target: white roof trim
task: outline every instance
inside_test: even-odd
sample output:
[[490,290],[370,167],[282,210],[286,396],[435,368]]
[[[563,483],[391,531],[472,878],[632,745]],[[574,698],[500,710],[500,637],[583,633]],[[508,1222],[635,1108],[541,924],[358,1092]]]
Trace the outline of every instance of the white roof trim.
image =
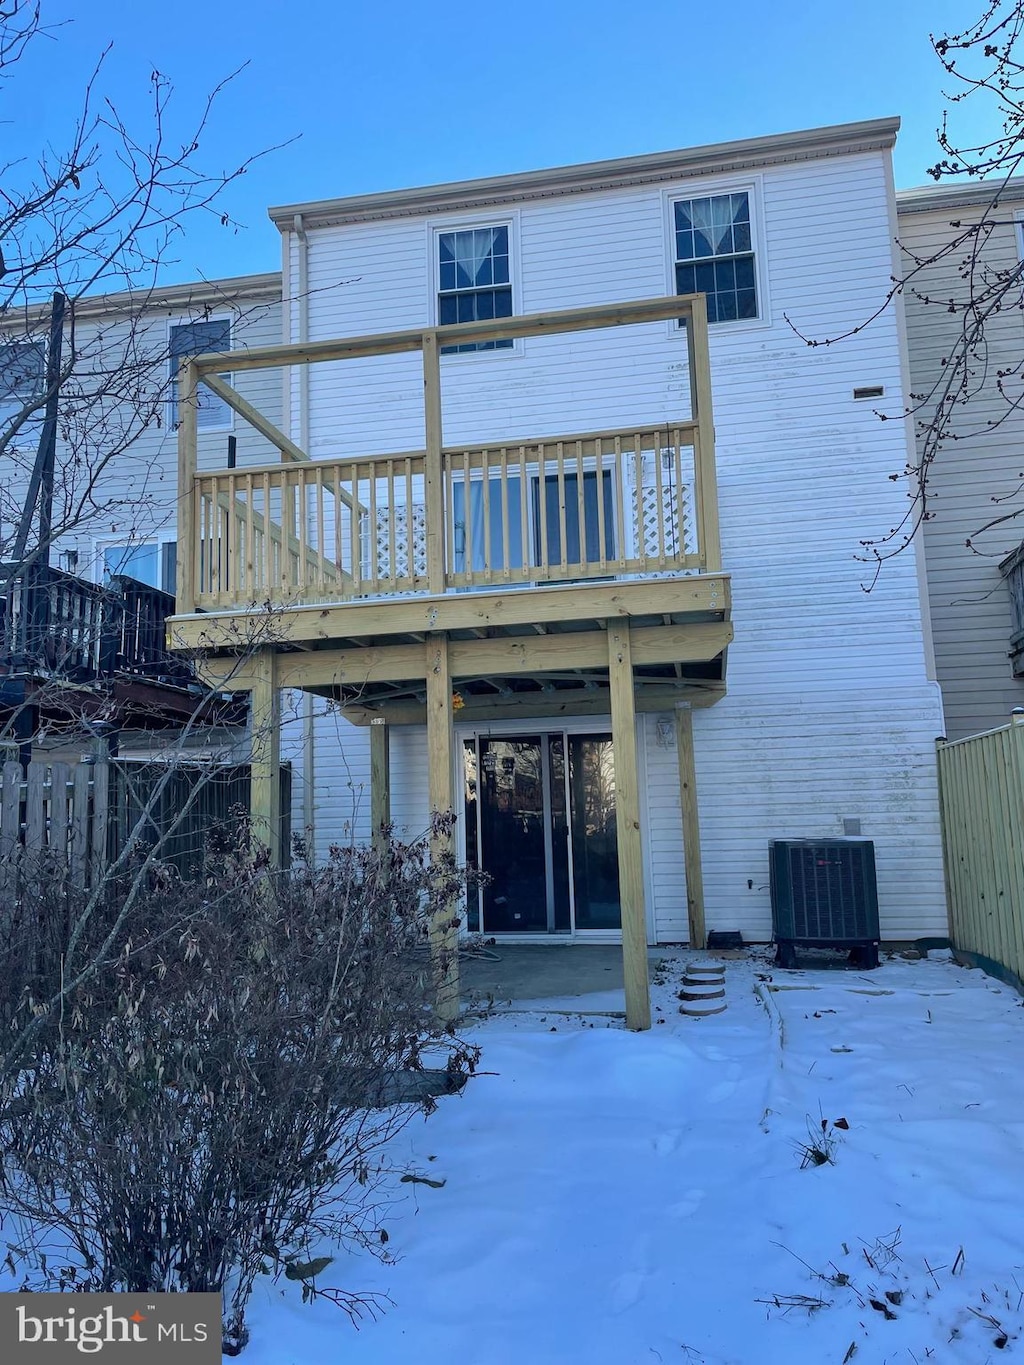
[[296,215],[301,215],[305,226],[320,226],[451,212],[554,196],[574,194],[722,173],[805,160],[892,148],[901,121],[892,117],[652,154],[409,189],[271,207],[268,214],[283,232],[290,229]]
[[279,271],[213,280],[205,280],[139,290],[81,297],[75,301],[75,317],[80,319],[120,313],[137,313],[154,309],[183,310],[200,306],[225,305],[240,299],[278,301],[282,298],[282,277]]
[[898,191],[896,195],[897,209],[899,214],[951,209],[959,207],[982,206],[998,201],[1015,201],[1024,200],[1024,177],[1015,177],[1008,180],[991,179],[986,181],[950,181]]

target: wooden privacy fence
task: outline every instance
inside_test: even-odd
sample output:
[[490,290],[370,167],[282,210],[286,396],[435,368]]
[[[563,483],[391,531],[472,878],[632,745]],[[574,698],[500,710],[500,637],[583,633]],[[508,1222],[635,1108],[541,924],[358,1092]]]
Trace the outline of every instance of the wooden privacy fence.
[[950,930],[954,947],[998,965],[1020,982],[1024,980],[1024,724],[1015,723],[988,733],[938,745],[938,767]]
[[[138,829],[140,852],[156,849],[160,863],[173,866],[186,879],[199,865],[205,851],[223,848],[240,837],[249,805],[250,766],[100,760],[93,763],[31,762],[26,771],[14,760],[0,765],[0,893],[15,894],[20,879],[44,867],[49,875],[64,867],[75,886],[93,888]],[[289,847],[290,766],[281,765],[282,849]]]
[[102,874],[107,858],[108,764],[29,763],[26,773],[19,762],[9,761],[0,766],[0,890],[13,894],[19,876],[25,871],[27,856],[46,854],[66,866],[74,884],[91,888]]

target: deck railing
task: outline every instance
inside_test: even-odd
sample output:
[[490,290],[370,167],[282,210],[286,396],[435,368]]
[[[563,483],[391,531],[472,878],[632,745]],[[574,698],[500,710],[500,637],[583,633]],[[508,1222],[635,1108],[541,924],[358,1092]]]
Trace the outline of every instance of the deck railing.
[[5,671],[30,671],[59,678],[82,681],[119,674],[189,676],[186,663],[166,650],[166,619],[174,610],[174,596],[127,577],[117,576],[107,585],[98,585],[40,562],[32,562],[0,574],[0,667]]
[[116,595],[113,612],[112,629],[116,639],[115,669],[119,672],[148,677],[156,676],[181,681],[191,680],[192,673],[187,663],[178,656],[169,653],[166,646],[166,624],[168,617],[173,615],[175,604],[174,595],[127,576],[119,575],[111,578],[111,589]]
[[69,678],[90,678],[113,669],[118,644],[112,626],[113,604],[110,593],[101,586],[35,561],[4,575],[0,620],[2,624],[2,663],[7,670],[29,668]]
[[[526,442],[444,449],[442,463],[443,591],[702,569],[695,423],[685,422],[643,431],[623,430]],[[257,604],[344,601],[363,597],[428,591],[427,528],[431,520],[424,451],[364,459],[320,460],[299,464],[204,472],[194,479],[196,605],[208,609]]]
[[[705,297],[693,295],[323,342],[294,344],[200,357],[183,364],[179,381],[179,554],[177,613],[347,601],[414,593],[442,593],[689,571],[720,571]],[[446,346],[672,320],[684,321],[690,409],[679,421],[465,446],[443,441],[440,355]],[[423,353],[425,443],[422,451],[312,459],[224,380],[223,373],[409,352]],[[196,419],[198,385],[208,387],[279,451],[282,463],[199,471]]]

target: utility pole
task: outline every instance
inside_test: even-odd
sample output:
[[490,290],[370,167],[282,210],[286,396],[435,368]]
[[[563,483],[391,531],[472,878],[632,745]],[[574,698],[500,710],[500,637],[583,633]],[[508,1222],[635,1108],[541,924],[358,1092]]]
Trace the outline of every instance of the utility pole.
[[47,398],[44,413],[44,420],[25,503],[13,545],[12,562],[19,567],[24,561],[35,509],[39,502],[39,540],[33,560],[49,565],[52,534],[52,512],[63,329],[67,300],[59,290],[53,295],[45,377]]

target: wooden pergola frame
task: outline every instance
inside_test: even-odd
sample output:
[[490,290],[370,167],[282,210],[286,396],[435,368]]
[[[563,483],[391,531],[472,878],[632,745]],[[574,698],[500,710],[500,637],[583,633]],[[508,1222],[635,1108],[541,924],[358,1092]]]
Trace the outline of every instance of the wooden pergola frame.
[[[389,721],[426,721],[429,805],[434,812],[450,810],[455,789],[453,692],[460,676],[534,677],[560,670],[599,669],[608,679],[599,704],[610,712],[615,756],[618,847],[627,1025],[635,1030],[651,1027],[635,716],[656,706],[675,710],[691,944],[703,947],[705,940],[691,706],[712,704],[724,692],[724,682],[650,684],[651,702],[638,694],[635,668],[723,660],[731,637],[729,581],[721,566],[705,298],[694,294],[495,320],[203,355],[183,363],[179,375],[178,612],[169,624],[170,644],[199,654],[198,668],[212,684],[250,692],[253,736],[251,813],[254,833],[279,860],[279,695],[281,688],[315,690],[418,680],[424,701],[349,707],[352,720],[370,724],[372,818],[375,838],[388,819]],[[441,353],[444,347],[672,320],[685,320],[691,407],[686,426],[692,433],[701,572],[687,577],[567,584],[514,593],[498,588],[454,595],[445,565],[444,448],[441,413]],[[198,473],[197,391],[203,383],[277,449],[283,463],[307,463],[308,454],[218,375],[416,351],[422,354],[425,442],[422,454],[426,529],[426,594],[368,601],[353,600],[196,612],[198,550],[194,488]],[[458,921],[450,909],[435,916],[430,934],[438,1009],[448,1019],[458,1011]],[[560,699],[560,714],[586,713],[585,698]],[[451,851],[446,836],[434,834],[433,856]]]

